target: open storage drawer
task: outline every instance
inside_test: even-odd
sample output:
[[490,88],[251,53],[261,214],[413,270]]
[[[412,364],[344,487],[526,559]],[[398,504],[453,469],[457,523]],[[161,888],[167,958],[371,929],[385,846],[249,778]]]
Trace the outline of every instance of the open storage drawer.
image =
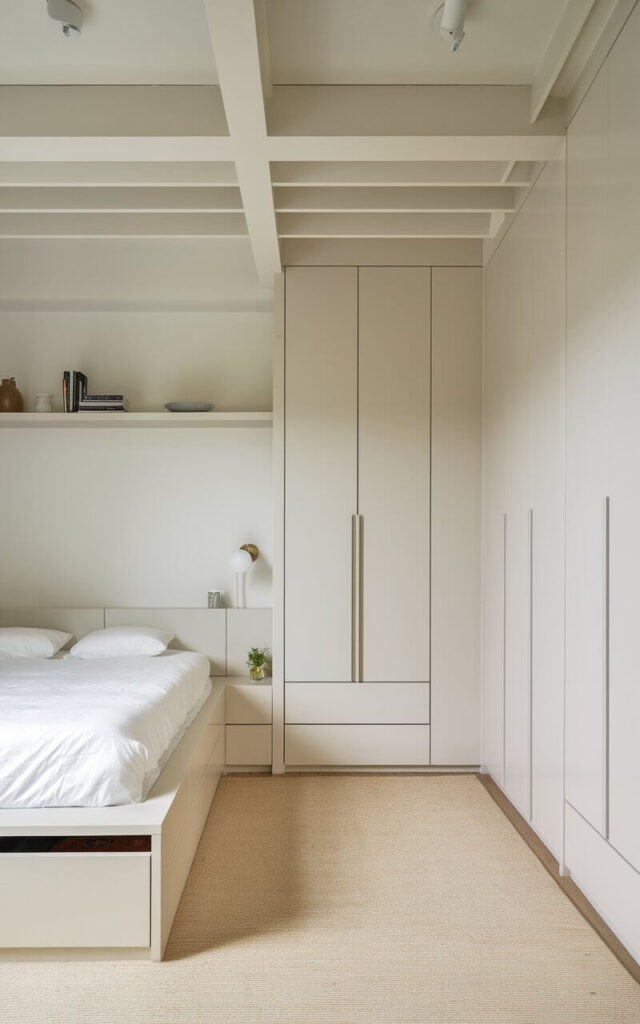
[[98,837],[19,837],[11,842],[4,840],[0,849],[0,946],[5,948],[76,947],[148,947],[150,943],[150,840],[148,836]]

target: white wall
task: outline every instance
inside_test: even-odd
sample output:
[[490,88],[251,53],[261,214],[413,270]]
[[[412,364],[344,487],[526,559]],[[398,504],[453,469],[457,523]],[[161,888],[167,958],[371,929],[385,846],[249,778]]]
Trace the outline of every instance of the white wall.
[[[271,431],[262,429],[60,430],[0,430],[0,604],[204,606],[208,589],[234,589],[228,565],[230,552],[243,542],[255,542],[263,553],[247,580],[247,603],[259,606],[271,604],[272,507],[271,502]],[[246,239],[223,246],[215,239],[4,240],[0,245],[0,376],[15,376],[30,411],[37,391],[54,393],[56,409],[61,409],[61,376],[66,368],[87,372],[91,391],[124,390],[136,412],[159,409],[169,400],[209,400],[220,410],[265,411],[272,405],[272,317],[264,291],[260,292]]]
[[228,567],[230,552],[244,542],[255,542],[262,553],[247,579],[247,603],[258,607],[271,604],[272,507],[271,502],[271,432],[267,430],[167,429],[95,430],[0,430],[0,462],[3,484],[0,511],[0,605],[139,606],[205,606],[209,589],[223,589],[232,594],[233,576]]
[[25,400],[25,410],[32,410],[36,392],[52,392],[56,410],[62,410],[61,384],[63,370],[79,368],[89,376],[89,392],[122,391],[129,397],[131,411],[161,410],[165,402],[173,400],[212,401],[218,410],[268,411],[272,403],[272,314],[263,312],[103,312],[0,313],[0,372],[3,377],[14,376]]

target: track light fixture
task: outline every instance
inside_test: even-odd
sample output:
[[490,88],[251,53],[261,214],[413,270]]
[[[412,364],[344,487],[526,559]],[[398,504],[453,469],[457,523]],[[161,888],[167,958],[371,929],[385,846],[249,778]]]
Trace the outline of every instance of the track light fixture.
[[62,23],[62,32],[68,38],[76,37],[80,35],[83,18],[83,12],[79,5],[71,0],[47,0],[47,12],[51,18]]
[[434,17],[439,20],[439,32],[451,44],[451,52],[455,53],[459,48],[465,36],[464,23],[468,4],[468,0],[446,0],[439,4],[434,13]]

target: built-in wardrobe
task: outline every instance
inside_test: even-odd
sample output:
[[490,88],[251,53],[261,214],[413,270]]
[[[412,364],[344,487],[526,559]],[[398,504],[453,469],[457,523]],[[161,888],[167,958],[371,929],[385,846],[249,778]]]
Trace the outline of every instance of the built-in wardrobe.
[[640,601],[640,159],[640,8],[636,8],[568,127],[566,161],[547,165],[486,267],[484,400],[483,593],[483,764],[636,959],[640,959]]
[[474,765],[479,763],[480,624],[481,268],[379,267],[291,267],[285,271],[283,388],[284,424],[284,620],[283,624],[284,762],[286,766]]

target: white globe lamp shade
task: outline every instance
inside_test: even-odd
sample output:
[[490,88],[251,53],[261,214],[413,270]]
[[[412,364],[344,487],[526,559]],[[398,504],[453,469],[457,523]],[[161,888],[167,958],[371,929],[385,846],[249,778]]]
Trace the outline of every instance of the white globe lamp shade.
[[232,554],[230,562],[233,570],[237,573],[244,574],[251,568],[252,562],[251,554],[247,551],[242,549],[238,549]]

